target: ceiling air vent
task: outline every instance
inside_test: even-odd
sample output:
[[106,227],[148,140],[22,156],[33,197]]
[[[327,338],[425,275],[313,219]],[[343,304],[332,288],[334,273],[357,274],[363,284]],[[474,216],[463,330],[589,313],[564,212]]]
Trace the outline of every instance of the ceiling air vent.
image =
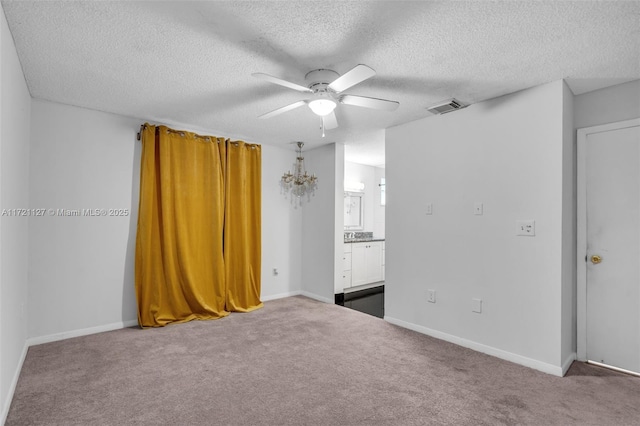
[[435,105],[427,108],[427,110],[433,114],[443,114],[460,109],[464,108],[468,106],[457,100],[453,98],[450,99]]

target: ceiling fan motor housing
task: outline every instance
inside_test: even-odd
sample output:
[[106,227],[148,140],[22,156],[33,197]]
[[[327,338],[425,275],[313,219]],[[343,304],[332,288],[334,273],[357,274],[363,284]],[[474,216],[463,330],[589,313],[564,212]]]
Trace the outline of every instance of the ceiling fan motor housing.
[[313,91],[314,93],[329,92],[328,86],[341,75],[336,72],[328,69],[318,69],[309,72],[306,74],[305,79],[308,85],[307,87]]

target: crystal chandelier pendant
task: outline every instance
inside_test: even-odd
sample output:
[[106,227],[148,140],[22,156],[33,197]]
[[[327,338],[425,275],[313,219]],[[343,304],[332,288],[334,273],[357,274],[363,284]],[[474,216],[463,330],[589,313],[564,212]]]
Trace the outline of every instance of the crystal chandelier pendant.
[[298,205],[302,205],[302,197],[306,195],[309,200],[312,194],[313,195],[317,186],[317,177],[313,174],[309,175],[304,166],[304,158],[302,155],[303,142],[297,142],[298,149],[296,161],[294,165],[294,172],[289,171],[283,174],[281,181],[281,187],[284,193],[290,193],[292,196],[292,202],[294,201],[293,197],[295,197]]

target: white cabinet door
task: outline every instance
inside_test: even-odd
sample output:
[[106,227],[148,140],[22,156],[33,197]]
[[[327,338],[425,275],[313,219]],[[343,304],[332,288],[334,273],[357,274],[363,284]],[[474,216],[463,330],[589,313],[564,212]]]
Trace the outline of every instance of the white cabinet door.
[[352,245],[353,244],[349,243],[344,244],[343,263],[343,289],[352,287],[351,273],[352,265]]
[[366,279],[367,283],[370,283],[382,281],[382,246],[381,242],[372,242],[367,245],[366,252],[365,262],[366,274]]
[[348,252],[343,254],[343,271],[347,271],[351,270],[351,266],[352,262],[351,257],[352,257],[352,253]]
[[352,286],[357,286],[362,285],[367,283],[366,266],[366,247],[368,243],[352,243],[352,270],[351,278]]
[[351,287],[351,275],[352,271],[348,270],[344,271],[343,272],[343,289],[347,289]]
[[352,286],[357,286],[382,281],[382,243],[378,241],[374,242],[352,243],[352,274],[351,276]]

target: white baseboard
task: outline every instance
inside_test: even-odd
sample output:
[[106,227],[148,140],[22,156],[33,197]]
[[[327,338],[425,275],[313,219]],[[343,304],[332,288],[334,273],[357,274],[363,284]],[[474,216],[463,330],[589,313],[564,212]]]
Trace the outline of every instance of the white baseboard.
[[316,300],[326,303],[333,304],[335,303],[335,301],[309,292],[303,291],[295,291],[291,292],[287,292],[269,296],[265,296],[261,297],[262,302],[273,300],[300,295]]
[[32,346],[71,338],[94,334],[109,331],[111,331],[138,325],[138,320],[128,320],[130,321],[119,322],[93,327],[48,335],[31,338],[27,340],[28,346]]
[[566,373],[565,366],[557,366],[526,357],[485,345],[469,340],[411,323],[400,320],[389,316],[385,316],[384,320],[392,324],[424,334],[480,352],[518,364],[541,371],[548,374],[561,377]]
[[300,295],[303,293],[300,291],[292,291],[294,292],[289,292],[283,293],[267,296],[261,296],[261,301],[264,301],[262,302],[273,300]]
[[17,384],[27,353],[29,345],[25,342],[20,358],[13,377],[8,390],[6,399],[3,403],[2,407],[2,411],[0,414],[0,425],[4,425],[6,421],[9,411],[12,400],[15,393],[16,388]]
[[334,300],[320,296],[310,292],[302,291],[300,294],[306,297],[316,300],[326,303],[330,304],[334,304],[336,300]]

